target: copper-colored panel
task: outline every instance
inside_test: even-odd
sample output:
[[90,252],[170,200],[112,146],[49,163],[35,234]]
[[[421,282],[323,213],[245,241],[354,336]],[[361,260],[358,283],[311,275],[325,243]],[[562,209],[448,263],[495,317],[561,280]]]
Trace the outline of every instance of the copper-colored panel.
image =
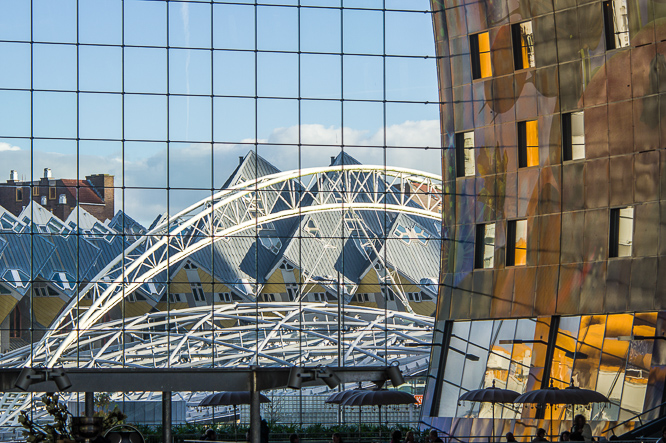
[[649,310],[653,309],[653,300],[656,287],[657,265],[657,257],[647,257],[645,258],[634,258],[631,271],[631,284],[629,304],[628,308],[631,310]]
[[565,9],[576,6],[576,1],[574,0],[555,0],[554,3],[554,10],[557,11],[564,9]]
[[573,163],[567,163],[562,166],[562,172],[563,176],[562,181],[562,211],[569,211],[583,209],[585,201],[584,186],[584,170],[585,162],[575,162]]
[[[578,15],[580,34],[580,43],[581,47],[589,51],[589,55],[603,54],[606,49],[605,44],[604,22],[602,12],[602,5],[598,2],[578,7]],[[579,4],[593,2],[594,0],[579,1]]]
[[605,260],[608,256],[608,229],[603,229],[604,226],[608,226],[609,220],[609,213],[608,209],[601,209],[597,210],[589,210],[585,212],[585,227],[584,250],[584,261],[591,261]]
[[603,52],[606,46],[602,43],[595,51],[590,51],[590,55],[594,52],[601,52],[601,55],[590,57],[589,63],[585,63],[583,70],[584,78],[584,93],[578,105],[587,107],[608,103],[607,89],[608,81],[606,71],[606,56]]
[[[451,75],[453,88],[459,87],[465,84],[471,83],[471,59],[469,54],[452,54],[450,58],[451,62]],[[460,131],[463,130],[461,125],[460,128],[456,125],[456,131]],[[455,95],[454,97],[454,105],[455,103]]]
[[[475,82],[473,85],[473,103],[475,126],[477,128],[487,125],[493,122],[495,116],[491,106],[487,104],[493,102],[493,92],[491,86],[485,85],[493,80],[487,79],[489,80]],[[491,146],[490,142],[481,143],[480,141],[476,144],[479,146]]]
[[583,81],[582,76],[582,68],[580,62],[572,62],[559,65],[560,90],[561,104],[560,102],[561,112],[567,112],[575,110],[579,108],[579,100],[582,94],[582,85]]
[[[561,63],[569,62],[580,58],[579,28],[578,23],[578,10],[574,8],[555,13],[556,39],[557,39],[558,61]],[[560,88],[564,87],[561,83]]]
[[509,172],[513,172],[517,170],[518,163],[517,156],[517,139],[516,126],[514,122],[502,124],[497,126],[499,130],[498,135],[500,145],[501,153],[498,159],[497,172],[504,171]]
[[539,170],[534,168],[530,169],[520,169],[518,172],[518,217],[532,216],[537,214],[538,202],[538,188]]
[[658,130],[660,121],[659,106],[659,96],[656,95],[633,100],[634,145],[635,151],[642,151],[650,149],[658,149],[660,144],[660,134]]
[[633,97],[642,97],[649,94],[654,94],[659,92],[658,87],[650,78],[652,70],[651,65],[654,65],[653,59],[656,57],[656,44],[650,44],[642,46],[631,48],[631,77]]
[[561,166],[554,166],[552,167],[545,167],[541,170],[540,177],[539,196],[540,200],[539,205],[539,214],[549,214],[561,211],[560,177],[561,173]]
[[558,78],[558,71],[556,66],[543,67],[536,70],[535,78],[534,82],[539,93],[537,97],[539,115],[547,115],[559,112],[559,106],[557,86],[559,81]]
[[561,263],[581,262],[583,259],[584,233],[584,212],[567,212],[562,214],[562,230],[561,253]]
[[454,112],[455,132],[470,130],[474,128],[474,123],[473,112],[474,110],[472,102],[472,92],[471,85],[458,86],[453,88]]
[[488,222],[495,219],[496,199],[497,194],[494,175],[483,176],[476,179],[476,221],[479,223]]
[[559,262],[560,254],[561,224],[561,214],[555,214],[551,215],[539,217],[538,261],[539,266],[544,265],[556,264]]
[[438,295],[437,310],[437,315],[436,317],[438,321],[442,321],[450,318],[451,310],[453,274],[446,274],[442,280],[442,284]]
[[584,263],[583,268],[584,280],[581,288],[580,301],[580,312],[604,312],[604,298],[599,294],[604,294],[606,290],[606,261],[599,261],[597,262],[588,262]]
[[493,29],[491,33],[493,41],[491,54],[494,71],[494,76],[503,76],[509,74],[513,74],[514,70],[510,26],[509,24]]
[[631,73],[630,69],[631,63],[631,51],[627,50],[623,51],[618,51],[608,54],[607,59],[606,68],[608,87],[608,92],[609,102],[625,100],[631,98]]
[[547,166],[551,165],[558,166],[561,164],[561,132],[560,119],[559,115],[551,114],[550,115],[540,116],[538,121],[539,123],[539,154],[542,166]]
[[513,268],[496,270],[494,274],[495,281],[493,287],[493,298],[491,308],[491,317],[498,318],[506,317],[510,316],[512,299],[513,299],[514,272]]
[[536,266],[538,261],[538,243],[540,231],[539,230],[540,217],[531,217],[527,219],[527,240],[526,263],[527,266]]
[[613,157],[610,160],[610,206],[628,205],[633,203],[633,186],[634,182],[633,175],[633,155],[627,155],[629,156]]
[[473,223],[475,219],[475,206],[474,201],[476,193],[475,188],[475,181],[474,176],[470,178],[458,179],[456,182],[456,219],[457,223]]
[[486,19],[485,6],[485,2],[466,2],[465,7],[465,12],[467,19],[468,34],[474,33],[482,31],[487,29],[488,27]]
[[582,264],[569,264],[561,266],[560,276],[557,299],[557,314],[574,314],[579,312],[580,289],[583,281]]
[[608,156],[608,123],[607,106],[603,105],[592,108],[586,108],[584,112],[585,146],[585,157],[590,159]]
[[472,283],[471,274],[456,274],[454,277],[454,281],[459,280],[459,283],[453,287],[451,298],[451,318],[458,319],[464,319],[469,318]]
[[624,258],[622,259],[612,259],[608,261],[607,268],[607,285],[605,306],[607,312],[622,312],[627,310],[627,303],[629,296],[629,291],[631,275],[631,259]]
[[449,183],[453,183],[455,186],[456,172],[455,168],[456,166],[456,153],[455,148],[447,148],[442,150],[443,174],[443,180]]
[[495,113],[495,123],[501,123],[514,122],[516,119],[516,110],[513,89],[513,74],[502,76],[501,77],[495,76],[490,83],[492,87],[492,96],[494,99],[493,103],[491,104]]
[[485,319],[489,318],[492,302],[492,290],[494,274],[493,270],[487,269],[489,270],[476,270],[473,274],[473,290],[471,303],[470,318]]
[[[661,118],[662,123],[666,117],[666,110],[662,110],[666,105],[666,92],[659,95],[660,114]],[[666,124],[660,124],[660,148],[666,148]],[[666,52],[666,42],[663,46]]]
[[633,101],[625,101],[627,102],[611,103],[608,106],[609,151],[610,155],[619,155],[633,152],[633,122],[629,117],[632,113]]
[[658,261],[658,267],[657,284],[654,299],[654,309],[666,309],[666,258],[660,257]]
[[475,143],[480,146],[477,152],[476,163],[477,175],[480,176],[492,175],[496,173],[496,159],[497,143],[495,137],[495,126],[489,126],[476,131],[475,132],[475,139],[477,136],[479,141]]
[[515,96],[516,118],[518,120],[533,120],[537,114],[537,91],[532,81],[527,81],[532,79],[532,72],[521,71],[514,74],[514,90]]
[[447,28],[448,34],[451,39],[467,35],[467,23],[466,19],[465,8],[461,6],[447,9],[445,14],[447,23]]
[[655,229],[659,224],[659,202],[654,202],[635,206],[634,223],[633,250],[634,257],[645,256],[652,256],[657,254],[659,243],[659,230]]
[[534,309],[536,315],[552,315],[556,310],[556,292],[558,277],[559,266],[555,265],[556,266],[541,266],[537,267],[535,304]]
[[[511,172],[506,174],[504,204],[504,213],[506,218],[513,218],[517,217],[518,209],[518,174],[515,172]],[[498,199],[498,203],[500,202]]]
[[557,45],[556,41],[553,37],[555,34],[555,26],[554,15],[549,14],[543,16],[537,17],[532,20],[535,43],[535,47],[539,49],[535,51],[536,63],[537,67],[542,67],[552,65],[557,62]]
[[514,299],[512,307],[512,317],[524,317],[533,315],[534,297],[534,293],[536,278],[536,267],[522,267],[515,269],[515,286]]
[[607,207],[609,200],[609,158],[593,160],[587,162],[585,168],[585,204],[587,208],[592,208]]
[[456,251],[455,272],[460,273],[471,272],[474,265],[474,252],[475,230],[475,225],[471,224],[469,225],[458,225],[456,231]]

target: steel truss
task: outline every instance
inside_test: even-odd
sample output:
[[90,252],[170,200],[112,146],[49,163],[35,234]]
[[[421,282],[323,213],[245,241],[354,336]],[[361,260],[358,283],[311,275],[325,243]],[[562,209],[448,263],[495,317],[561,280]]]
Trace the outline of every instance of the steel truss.
[[[53,366],[64,362],[61,358],[69,359],[92,339],[88,331],[97,331],[99,321],[127,295],[191,254],[228,237],[273,221],[323,211],[380,211],[401,212],[437,220],[441,219],[442,203],[442,184],[440,176],[410,169],[367,165],[343,165],[281,172],[240,183],[204,199],[173,216],[167,216],[111,262],[73,298],[41,340],[32,349],[23,361],[12,360],[15,365],[38,365]],[[90,307],[79,306],[79,300],[88,295],[93,301]],[[161,336],[156,329],[150,336]],[[201,343],[207,340],[191,337]],[[96,361],[101,362],[101,356],[97,356]],[[9,361],[4,357],[5,366]],[[168,357],[170,364],[174,358]]]

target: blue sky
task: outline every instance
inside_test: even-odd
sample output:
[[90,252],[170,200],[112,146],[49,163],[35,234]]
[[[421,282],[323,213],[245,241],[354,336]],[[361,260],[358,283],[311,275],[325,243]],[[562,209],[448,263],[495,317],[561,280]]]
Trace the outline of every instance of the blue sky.
[[[50,167],[57,178],[96,173],[115,174],[117,186],[141,188],[166,186],[168,172],[170,186],[187,188],[168,196],[171,213],[199,199],[221,185],[238,162],[238,157],[253,148],[282,170],[324,165],[343,148],[365,164],[385,164],[383,146],[404,146],[412,149],[387,148],[386,163],[440,173],[439,132],[439,117],[432,23],[427,0],[385,0],[387,11],[376,10],[384,2],[377,0],[344,0],[341,6],[357,8],[340,10],[341,0],[300,0],[301,8],[276,5],[298,5],[296,0],[224,3],[126,0],[123,23],[121,0],[80,0],[78,12],[75,0],[33,0],[32,27],[28,0],[3,0],[0,4],[0,57],[4,61],[0,76],[0,175],[16,169],[22,177],[41,176],[44,167]],[[163,190],[127,189],[117,195],[120,208],[146,224],[166,209],[167,193]]]

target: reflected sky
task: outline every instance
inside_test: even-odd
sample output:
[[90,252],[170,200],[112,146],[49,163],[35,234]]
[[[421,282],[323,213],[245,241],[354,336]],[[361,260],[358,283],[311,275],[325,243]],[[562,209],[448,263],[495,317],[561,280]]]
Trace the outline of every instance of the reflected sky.
[[[7,105],[0,109],[0,157],[8,175],[10,168],[18,171],[20,179],[40,178],[45,167],[51,168],[56,179],[100,173],[114,174],[118,188],[174,187],[194,190],[169,196],[168,205],[172,213],[192,203],[192,197],[220,187],[247,151],[255,150],[281,170],[327,165],[342,148],[364,164],[397,165],[441,174],[438,95],[432,20],[428,0],[388,1],[383,11],[381,1],[312,0],[307,2],[267,1],[257,6],[248,2],[199,2],[129,1],[79,2],[72,0],[33,0],[32,16],[29,2],[10,0],[0,3],[0,55],[10,68],[0,72],[0,100]],[[146,225],[167,209],[166,203],[143,204],[150,191],[116,192],[116,209],[122,209]],[[408,148],[383,150],[384,146]]]

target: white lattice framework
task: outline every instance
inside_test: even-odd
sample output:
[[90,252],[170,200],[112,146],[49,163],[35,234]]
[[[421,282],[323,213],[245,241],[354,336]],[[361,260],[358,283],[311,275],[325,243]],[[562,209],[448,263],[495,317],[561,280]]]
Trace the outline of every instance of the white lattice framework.
[[[13,360],[14,366],[44,364],[49,367],[63,362],[59,360],[81,346],[81,339],[115,306],[126,296],[157,275],[197,251],[210,246],[215,242],[272,221],[323,211],[387,211],[408,213],[437,220],[441,219],[442,203],[442,185],[441,176],[404,168],[364,165],[343,165],[281,172],[240,183],[206,198],[171,217],[167,216],[156,226],[140,238],[109,264],[73,298],[41,340],[22,361]],[[87,296],[93,299],[92,306],[84,308],[77,302]],[[2,358],[4,365],[10,364],[10,359]]]

